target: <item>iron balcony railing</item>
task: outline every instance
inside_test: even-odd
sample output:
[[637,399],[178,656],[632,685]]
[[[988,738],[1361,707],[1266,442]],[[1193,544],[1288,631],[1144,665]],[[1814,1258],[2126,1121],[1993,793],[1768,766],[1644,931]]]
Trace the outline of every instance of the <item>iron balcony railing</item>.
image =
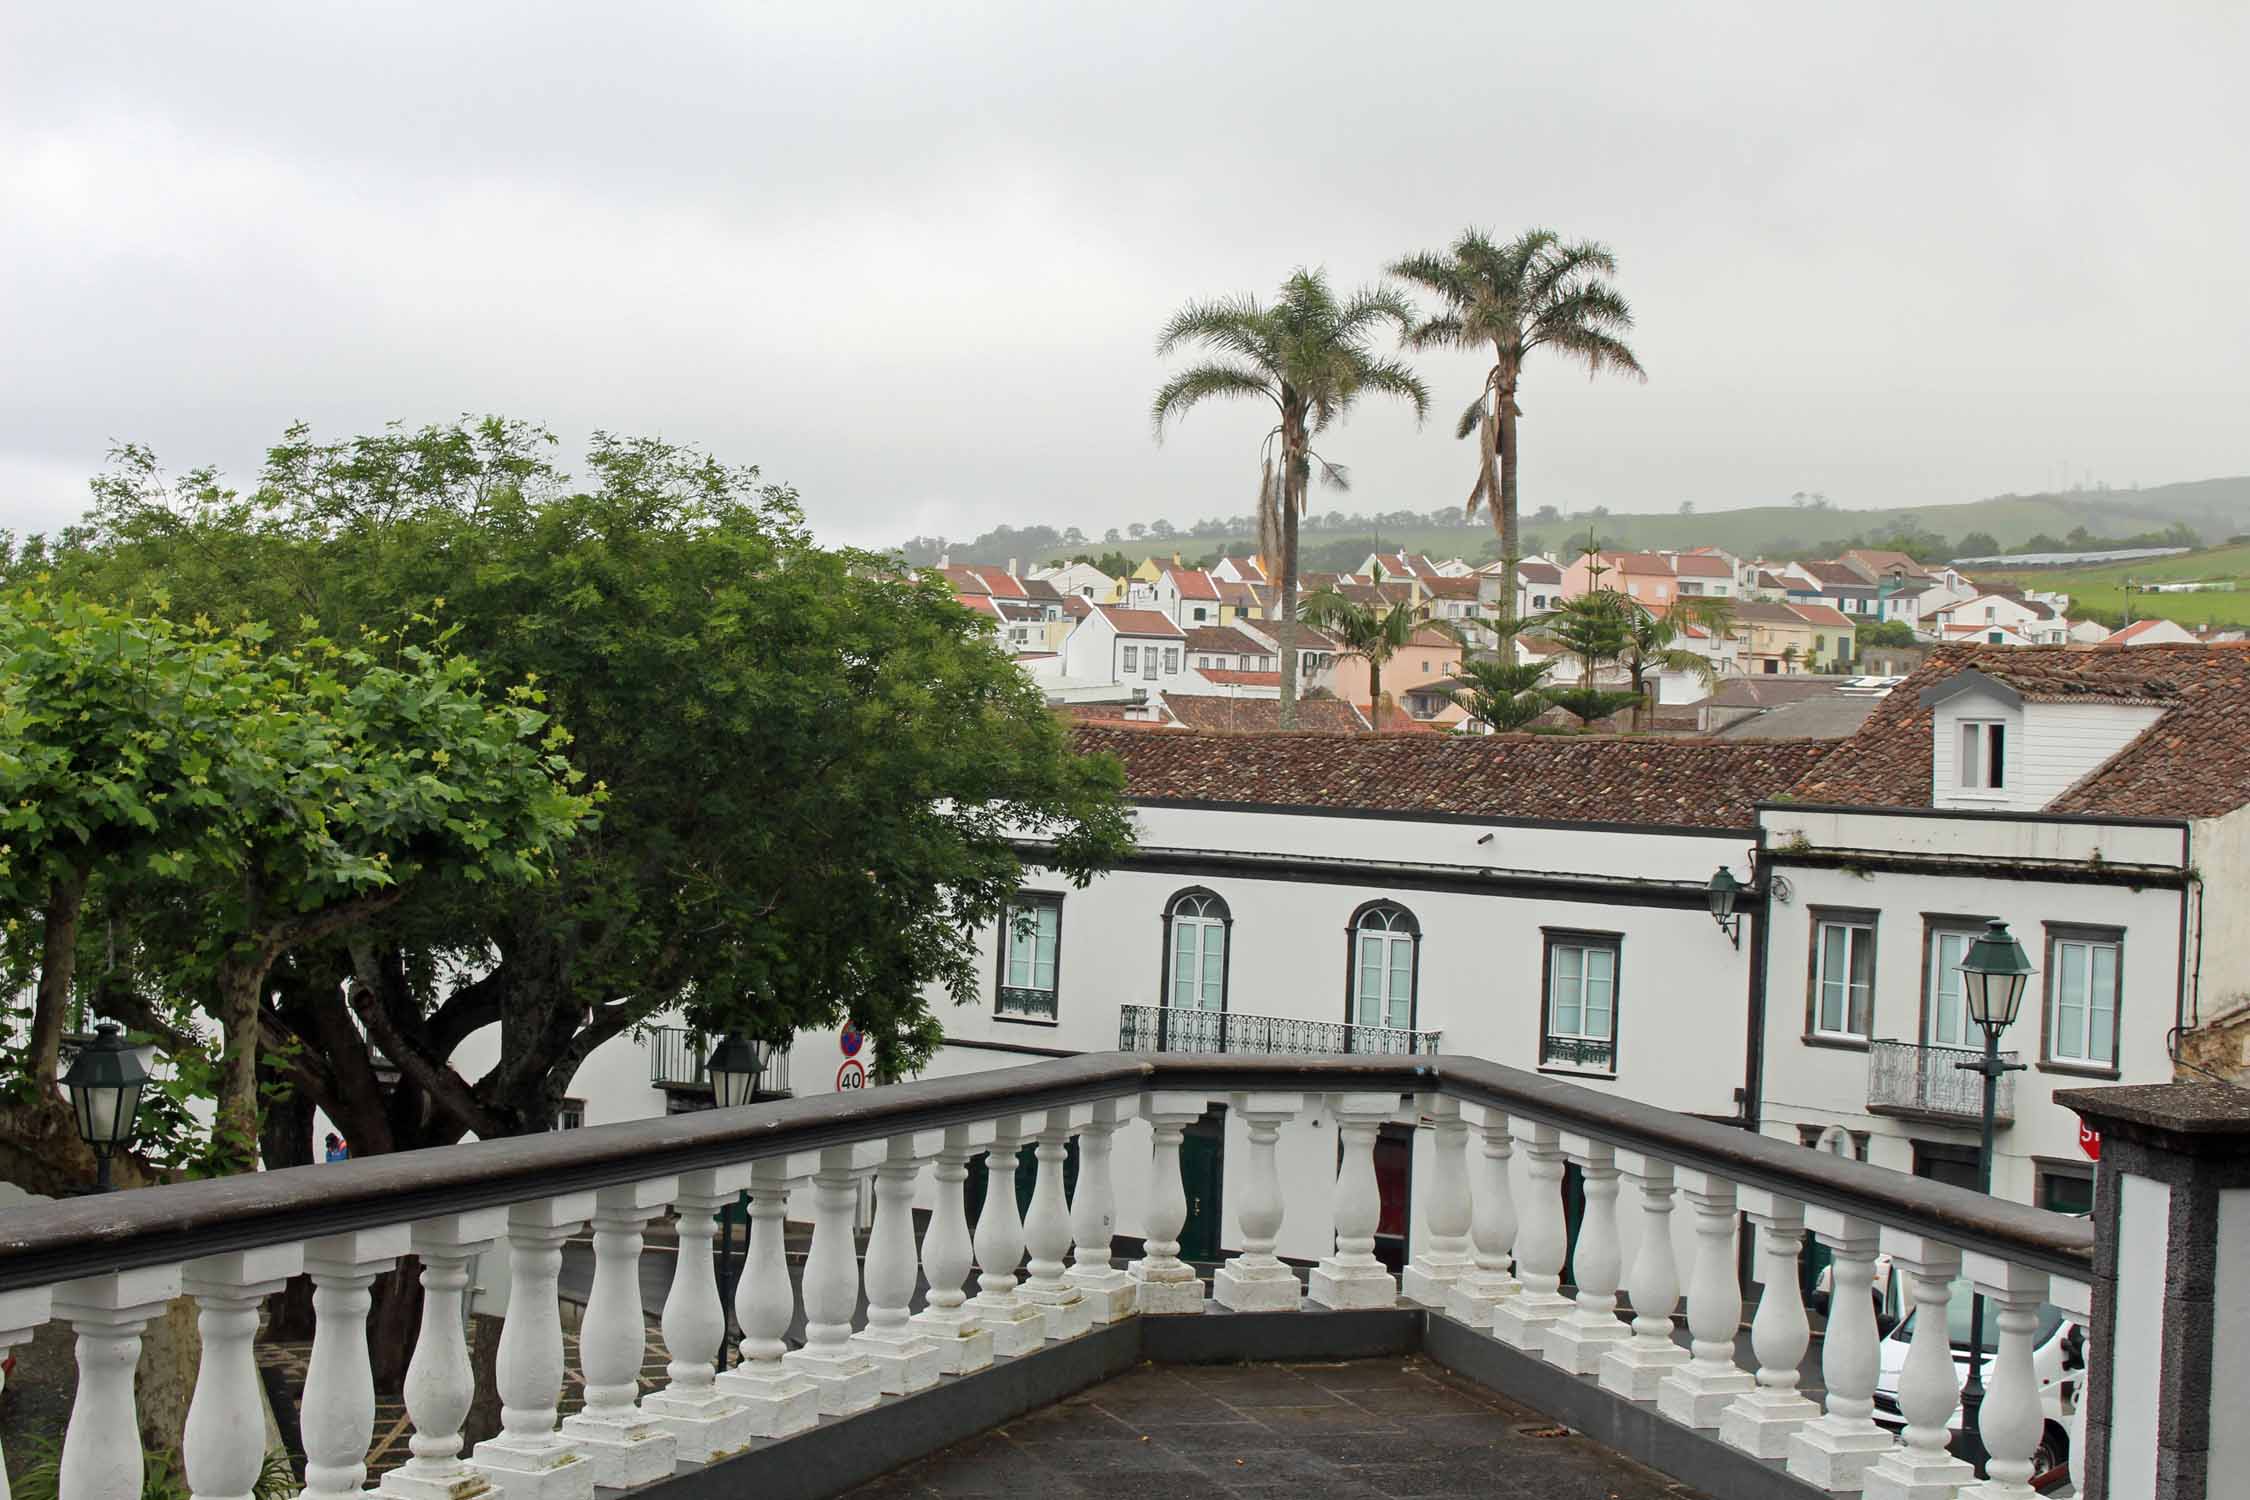
[[[1982,1054],[1972,1049],[1925,1045],[1877,1039],[1868,1045],[1867,1109],[1872,1113],[1957,1123],[1979,1122],[1982,1116],[1983,1086],[1980,1074],[1960,1066],[1978,1059]],[[2013,1122],[2014,1077],[2011,1072],[2000,1077],[1996,1098],[1996,1122],[2005,1125]],[[2018,1061],[2014,1051],[2001,1052],[2003,1062]]]
[[1025,987],[1001,986],[997,996],[997,1010],[1004,1015],[1026,1016],[1051,1020],[1059,1019],[1059,1006],[1056,991]]
[[1579,1036],[1545,1035],[1542,1039],[1541,1064],[1612,1073],[1615,1067],[1615,1049],[1613,1040]]
[[1294,1056],[1438,1054],[1443,1033],[1201,1009],[1129,1005],[1121,1007],[1119,1050]]
[[[713,1039],[703,1032],[684,1027],[653,1027],[647,1032],[651,1084],[660,1088],[709,1088],[706,1059]],[[758,1100],[790,1097],[791,1046],[753,1041],[763,1065],[752,1096]]]

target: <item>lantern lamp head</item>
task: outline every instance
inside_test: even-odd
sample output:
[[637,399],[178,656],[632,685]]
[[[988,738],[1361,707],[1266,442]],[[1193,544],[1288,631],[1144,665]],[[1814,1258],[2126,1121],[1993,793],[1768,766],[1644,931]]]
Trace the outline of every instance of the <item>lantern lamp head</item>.
[[119,1026],[107,1022],[98,1024],[95,1037],[78,1051],[62,1081],[70,1096],[78,1132],[97,1157],[97,1189],[108,1189],[112,1154],[131,1143],[136,1131],[138,1107],[149,1076],[137,1049],[125,1039]]
[[1728,936],[1735,947],[1739,948],[1741,918],[1737,911],[1738,902],[1743,886],[1724,865],[1716,870],[1707,886],[1708,908],[1715,922]]
[[1993,1038],[2016,1020],[2033,969],[2022,946],[2010,933],[2006,923],[1994,918],[1971,946],[1959,968],[1962,975],[1965,1004],[1971,1017]]
[[758,1047],[731,1030],[712,1051],[706,1064],[706,1071],[711,1081],[716,1107],[727,1108],[748,1104],[752,1100],[764,1063]]

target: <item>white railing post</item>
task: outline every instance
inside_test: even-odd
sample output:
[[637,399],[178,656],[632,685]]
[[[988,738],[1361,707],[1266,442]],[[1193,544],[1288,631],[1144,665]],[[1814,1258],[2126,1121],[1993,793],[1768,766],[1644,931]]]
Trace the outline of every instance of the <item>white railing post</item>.
[[1134,1108],[1130,1101],[1098,1100],[1079,1132],[1081,1157],[1077,1189],[1071,1205],[1071,1226],[1075,1249],[1066,1278],[1086,1298],[1094,1324],[1116,1322],[1135,1311],[1137,1286],[1128,1271],[1114,1264],[1115,1204],[1113,1153],[1115,1131]]
[[[49,1321],[53,1313],[51,1289],[42,1287],[0,1292],[0,1394],[4,1394],[5,1362],[9,1350],[32,1339],[40,1326]],[[0,1453],[0,1500],[9,1500],[4,1451]]]
[[182,1461],[190,1492],[197,1500],[250,1500],[263,1468],[266,1449],[266,1413],[253,1347],[261,1304],[303,1270],[303,1246],[293,1243],[207,1257],[185,1265],[181,1288],[197,1302],[202,1353],[183,1434]]
[[1584,1209],[1572,1263],[1577,1293],[1575,1308],[1547,1328],[1541,1350],[1547,1361],[1575,1374],[1598,1374],[1605,1353],[1630,1341],[1633,1330],[1618,1317],[1617,1292],[1623,1267],[1617,1208],[1619,1176],[1610,1144],[1582,1133],[1566,1133],[1559,1138],[1569,1160],[1580,1168],[1584,1191]]
[[356,1500],[366,1482],[366,1460],[373,1433],[375,1397],[367,1334],[372,1283],[410,1249],[410,1225],[399,1224],[316,1239],[304,1245],[304,1264],[314,1286],[315,1333],[300,1410],[300,1428],[306,1456],[305,1485],[299,1495],[317,1500]]
[[414,1427],[407,1462],[384,1476],[372,1494],[391,1500],[474,1500],[490,1491],[490,1484],[462,1458],[463,1428],[474,1401],[474,1373],[466,1342],[464,1298],[470,1281],[470,1263],[506,1232],[506,1209],[492,1208],[440,1216],[412,1224],[409,1249],[419,1258],[423,1302],[418,1333],[404,1383],[403,1398]]
[[864,1277],[868,1307],[866,1327],[850,1339],[851,1346],[875,1365],[881,1390],[889,1394],[907,1394],[934,1386],[942,1373],[939,1347],[910,1324],[910,1308],[918,1274],[912,1217],[914,1191],[923,1161],[943,1148],[942,1132],[926,1131],[893,1136],[885,1143],[883,1157],[874,1170],[874,1219],[865,1256]]
[[1638,1188],[1643,1225],[1627,1285],[1635,1315],[1630,1340],[1603,1353],[1598,1377],[1603,1388],[1636,1401],[1656,1400],[1662,1380],[1690,1360],[1689,1352],[1674,1341],[1673,1313],[1679,1299],[1679,1277],[1674,1252],[1671,1223],[1676,1192],[1672,1164],[1642,1152],[1621,1150],[1615,1153],[1618,1167]]
[[1737,1193],[1756,1234],[1762,1290],[1752,1325],[1752,1347],[1757,1360],[1756,1389],[1737,1397],[1721,1417],[1721,1440],[1764,1460],[1786,1458],[1791,1434],[1819,1416],[1819,1410],[1797,1390],[1811,1335],[1799,1284],[1799,1257],[1803,1235],[1803,1205],[1762,1188],[1740,1187]]
[[852,1320],[859,1299],[860,1283],[855,1224],[858,1172],[872,1164],[862,1153],[879,1158],[882,1142],[823,1148],[813,1179],[814,1214],[812,1242],[802,1274],[802,1295],[806,1320],[805,1345],[782,1356],[784,1367],[811,1381],[820,1392],[820,1412],[827,1416],[844,1416],[868,1409],[880,1401],[880,1382],[873,1363],[851,1346]]
[[1855,1491],[1863,1487],[1868,1468],[1895,1444],[1890,1434],[1872,1420],[1873,1398],[1879,1374],[1878,1334],[1873,1304],[1872,1275],[1879,1242],[1879,1225],[1816,1205],[1805,1209],[1806,1221],[1817,1241],[1831,1251],[1829,1303],[1821,1353],[1826,1414],[1797,1431],[1790,1439],[1787,1469],[1824,1490]]
[[[910,1325],[937,1345],[940,1368],[947,1375],[969,1374],[989,1367],[994,1356],[993,1339],[966,1306],[966,1284],[975,1260],[966,1214],[965,1189],[968,1162],[991,1136],[990,1126],[948,1126],[934,1164],[934,1205],[921,1245],[923,1272],[930,1286],[926,1307],[910,1318]],[[1088,1182],[1082,1171],[1081,1193]]]
[[1043,1313],[1048,1340],[1066,1339],[1090,1331],[1093,1312],[1081,1293],[1065,1276],[1066,1260],[1072,1244],[1065,1179],[1068,1143],[1078,1124],[1091,1117],[1088,1105],[1049,1110],[1036,1136],[1034,1190],[1025,1229],[1029,1257],[1028,1276],[1019,1294]]
[[986,1159],[986,1189],[973,1240],[979,1269],[979,1292],[968,1304],[969,1310],[992,1337],[995,1356],[1014,1357],[1041,1347],[1045,1339],[1045,1315],[1018,1295],[1016,1271],[1025,1253],[1021,1213],[1015,1190],[1019,1151],[1026,1134],[1025,1117],[1010,1115],[996,1119]]
[[639,1408],[639,1378],[647,1353],[647,1333],[639,1275],[645,1224],[666,1209],[678,1190],[678,1178],[668,1177],[605,1187],[596,1192],[592,1221],[595,1259],[594,1279],[578,1338],[585,1401],[583,1409],[563,1421],[561,1430],[569,1445],[592,1465],[595,1485],[605,1488],[635,1487],[671,1475],[677,1462],[677,1442],[663,1424]]
[[1510,1177],[1513,1144],[1508,1114],[1496,1107],[1481,1107],[1478,1131],[1482,1145],[1475,1162],[1472,1197],[1472,1239],[1475,1260],[1472,1269],[1454,1281],[1445,1307],[1450,1316],[1473,1327],[1490,1328],[1495,1306],[1523,1290],[1512,1272],[1512,1257],[1517,1231],[1513,1189]]
[[508,1500],[590,1500],[594,1470],[558,1432],[556,1418],[565,1369],[558,1291],[562,1248],[594,1211],[594,1194],[583,1192],[512,1205],[507,1218],[509,1293],[496,1360],[495,1382],[502,1401],[501,1432],[475,1445],[470,1462]]
[[1975,1287],[1988,1299],[1987,1319],[1998,1323],[1997,1345],[1987,1364],[1986,1388],[1976,1419],[1987,1452],[1986,1479],[1963,1489],[1960,1500],[2034,1500],[2029,1482],[2035,1453],[2044,1432],[2044,1417],[2032,1352],[2039,1306],[2048,1293],[2048,1276],[1974,1250],[1964,1255],[1964,1270]]
[[1304,1106],[1302,1094],[1234,1094],[1230,1107],[1247,1125],[1250,1158],[1240,1175],[1244,1201],[1240,1215],[1244,1238],[1244,1253],[1219,1265],[1213,1277],[1213,1298],[1221,1305],[1236,1311],[1297,1310],[1304,1290],[1295,1272],[1274,1254],[1285,1212],[1275,1151],[1279,1128],[1295,1118]]
[[725,1342],[725,1311],[716,1280],[714,1245],[719,1211],[736,1199],[751,1177],[746,1164],[683,1173],[674,1199],[677,1240],[673,1273],[661,1315],[661,1335],[668,1358],[666,1387],[642,1398],[641,1408],[675,1438],[678,1458],[703,1465],[747,1447],[754,1435],[752,1418],[745,1404],[717,1390],[714,1371]]
[[1736,1365],[1734,1352],[1742,1305],[1735,1258],[1736,1194],[1733,1182],[1700,1169],[1678,1166],[1674,1175],[1695,1213],[1696,1251],[1690,1274],[1687,1303],[1692,1359],[1658,1381],[1658,1408],[1663,1415],[1696,1429],[1716,1428],[1732,1400],[1754,1388],[1754,1378]]
[[1193,1313],[1202,1311],[1205,1290],[1195,1270],[1179,1257],[1179,1238],[1189,1214],[1181,1170],[1181,1145],[1185,1129],[1203,1117],[1208,1101],[1199,1094],[1156,1092],[1145,1097],[1143,1112],[1152,1125],[1151,1170],[1144,1256],[1131,1267],[1138,1288],[1137,1307],[1142,1314]]
[[1559,1294],[1560,1274],[1567,1251],[1567,1231],[1562,1198],[1563,1165],[1559,1134],[1555,1127],[1535,1122],[1519,1122],[1514,1135],[1522,1147],[1525,1180],[1515,1251],[1516,1269],[1523,1291],[1494,1308],[1492,1326],[1495,1336],[1512,1347],[1535,1355],[1542,1354],[1547,1329],[1573,1310],[1574,1304]]
[[1427,1191],[1420,1194],[1425,1233],[1403,1274],[1401,1292],[1408,1299],[1429,1308],[1443,1308],[1457,1279],[1474,1269],[1475,1261],[1470,1249],[1472,1202],[1467,1162],[1467,1132],[1459,1102],[1443,1094],[1424,1096],[1420,1112],[1431,1139],[1432,1161]]
[[[2079,1495],[2085,1494],[2087,1380],[2091,1351],[2087,1349],[2088,1359],[2078,1368],[2069,1372],[2066,1388],[2069,1396],[2066,1423],[2068,1431],[2068,1461],[2073,1489]],[[2081,1340],[2091,1341],[2092,1336],[2092,1288],[2088,1283],[2059,1277],[2051,1277],[2048,1300],[2078,1326]]]
[[1310,1272],[1306,1299],[1328,1308],[1390,1307],[1398,1300],[1398,1282],[1373,1253],[1380,1216],[1379,1188],[1374,1170],[1374,1148],[1382,1125],[1395,1115],[1399,1098],[1391,1093],[1351,1093],[1328,1096],[1328,1107],[1336,1118],[1341,1143],[1332,1207],[1336,1248]]
[[796,1309],[796,1295],[790,1279],[785,1246],[786,1205],[792,1185],[810,1173],[817,1159],[810,1153],[797,1153],[752,1162],[746,1250],[735,1293],[735,1316],[741,1332],[741,1364],[714,1377],[717,1390],[745,1407],[753,1436],[777,1439],[817,1426],[821,1396],[813,1383],[784,1365],[786,1334]]
[[171,1264],[98,1275],[58,1285],[52,1289],[52,1315],[73,1327],[78,1377],[59,1463],[59,1494],[66,1500],[140,1500],[145,1475],[134,1391],[143,1330],[181,1293],[181,1267]]
[[1914,1327],[1899,1381],[1898,1402],[1906,1424],[1901,1445],[1879,1455],[1866,1474],[1862,1491],[1867,1500],[1952,1500],[1961,1487],[1975,1480],[1971,1466],[1948,1452],[1952,1421],[1959,1403],[1960,1377],[1953,1358],[1948,1316],[1951,1288],[1960,1271],[1961,1257],[1953,1247],[1908,1231],[1885,1227],[1879,1232],[1880,1248],[1891,1257],[1911,1304]]

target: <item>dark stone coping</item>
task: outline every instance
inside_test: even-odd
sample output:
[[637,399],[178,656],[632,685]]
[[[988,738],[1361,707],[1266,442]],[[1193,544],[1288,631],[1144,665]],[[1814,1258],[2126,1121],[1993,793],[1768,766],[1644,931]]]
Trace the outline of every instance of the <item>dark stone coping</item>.
[[2054,1093],[2055,1102],[2077,1113],[2106,1136],[2112,1133],[2194,1155],[2235,1154],[2250,1135],[2250,1090],[2222,1083],[2175,1083],[2064,1090]]
[[1215,1095],[1237,1091],[1438,1093],[1597,1138],[1800,1200],[1931,1234],[1948,1243],[2075,1279],[2090,1275],[2094,1230],[2085,1222],[1708,1122],[1552,1077],[1461,1056],[1355,1056],[1324,1058],[1107,1053],[1046,1060],[1008,1069],[855,1091],[140,1189],[0,1211],[0,1291],[514,1203],[918,1131],[1169,1089]]

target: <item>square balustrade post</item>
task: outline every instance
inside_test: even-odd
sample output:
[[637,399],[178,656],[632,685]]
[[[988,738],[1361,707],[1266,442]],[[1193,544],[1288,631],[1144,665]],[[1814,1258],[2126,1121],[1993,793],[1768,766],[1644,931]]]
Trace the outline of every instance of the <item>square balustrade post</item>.
[[1080,1166],[1076,1192],[1071,1204],[1072,1264],[1065,1277],[1086,1298],[1094,1324],[1117,1322],[1135,1312],[1138,1287],[1128,1270],[1114,1264],[1115,1208],[1113,1153],[1115,1132],[1134,1110],[1132,1101],[1112,1099],[1095,1102],[1079,1130]]
[[1332,1204],[1335,1239],[1333,1253],[1318,1263],[1310,1275],[1307,1296],[1311,1302],[1330,1308],[1393,1307],[1399,1298],[1398,1282],[1373,1253],[1380,1217],[1380,1199],[1373,1161],[1375,1143],[1382,1126],[1397,1114],[1398,1097],[1389,1093],[1348,1093],[1330,1096],[1328,1104],[1337,1121],[1340,1140],[1339,1162]]
[[1428,1308],[1443,1308],[1458,1279],[1476,1268],[1471,1248],[1472,1197],[1468,1169],[1468,1131],[1459,1102],[1442,1094],[1431,1094],[1420,1099],[1420,1127],[1428,1132],[1432,1147],[1429,1177],[1422,1190],[1411,1195],[1421,1203],[1424,1232],[1402,1278],[1401,1295]]
[[1295,1311],[1300,1305],[1304,1288],[1295,1272],[1274,1254],[1286,1209],[1274,1154],[1279,1128],[1294,1119],[1305,1105],[1301,1094],[1243,1093],[1232,1096],[1231,1111],[1246,1122],[1249,1144],[1248,1160],[1241,1176],[1243,1202],[1240,1215],[1244,1236],[1244,1253],[1223,1263],[1213,1275],[1213,1299],[1233,1311]]
[[1910,1231],[1886,1227],[1879,1234],[1880,1250],[1890,1256],[1914,1320],[1914,1330],[1898,1383],[1898,1403],[1906,1424],[1900,1445],[1878,1455],[1863,1475],[1864,1500],[1953,1500],[1961,1486],[1974,1481],[1973,1468],[1950,1452],[1951,1424],[1959,1407],[1961,1379],[1953,1358],[1948,1317],[1953,1283],[1960,1273],[1961,1254],[1950,1245]]
[[1203,1095],[1190,1093],[1154,1092],[1145,1097],[1143,1112],[1152,1125],[1151,1169],[1144,1255],[1131,1267],[1138,1287],[1138,1310],[1144,1314],[1201,1313],[1204,1300],[1204,1285],[1193,1267],[1180,1258],[1180,1236],[1186,1221],[1188,1208],[1181,1171],[1181,1145],[1185,1129],[1202,1118],[1208,1104]]
[[1988,1300],[1988,1327],[1996,1327],[1995,1349],[1988,1363],[1984,1397],[1977,1410],[1978,1431],[1987,1453],[1986,1479],[1962,1489],[1959,1500],[2036,1500],[2029,1482],[2045,1425],[2039,1377],[2034,1365],[2034,1341],[2040,1307],[2048,1291],[2048,1275],[1977,1251],[1964,1253],[1964,1268],[1976,1291]]
[[304,1244],[303,1263],[312,1282],[316,1328],[300,1409],[300,1430],[307,1462],[301,1500],[357,1500],[366,1485],[366,1460],[372,1439],[376,1404],[367,1332],[372,1283],[410,1250],[410,1224],[400,1224],[327,1236]]
[[666,1177],[605,1187],[596,1192],[593,1217],[595,1274],[578,1340],[585,1407],[562,1422],[562,1432],[574,1449],[592,1462],[596,1486],[609,1489],[636,1487],[670,1475],[677,1463],[678,1441],[664,1424],[639,1406],[639,1379],[646,1356],[647,1332],[639,1275],[645,1224],[664,1211],[678,1191],[678,1178]]

